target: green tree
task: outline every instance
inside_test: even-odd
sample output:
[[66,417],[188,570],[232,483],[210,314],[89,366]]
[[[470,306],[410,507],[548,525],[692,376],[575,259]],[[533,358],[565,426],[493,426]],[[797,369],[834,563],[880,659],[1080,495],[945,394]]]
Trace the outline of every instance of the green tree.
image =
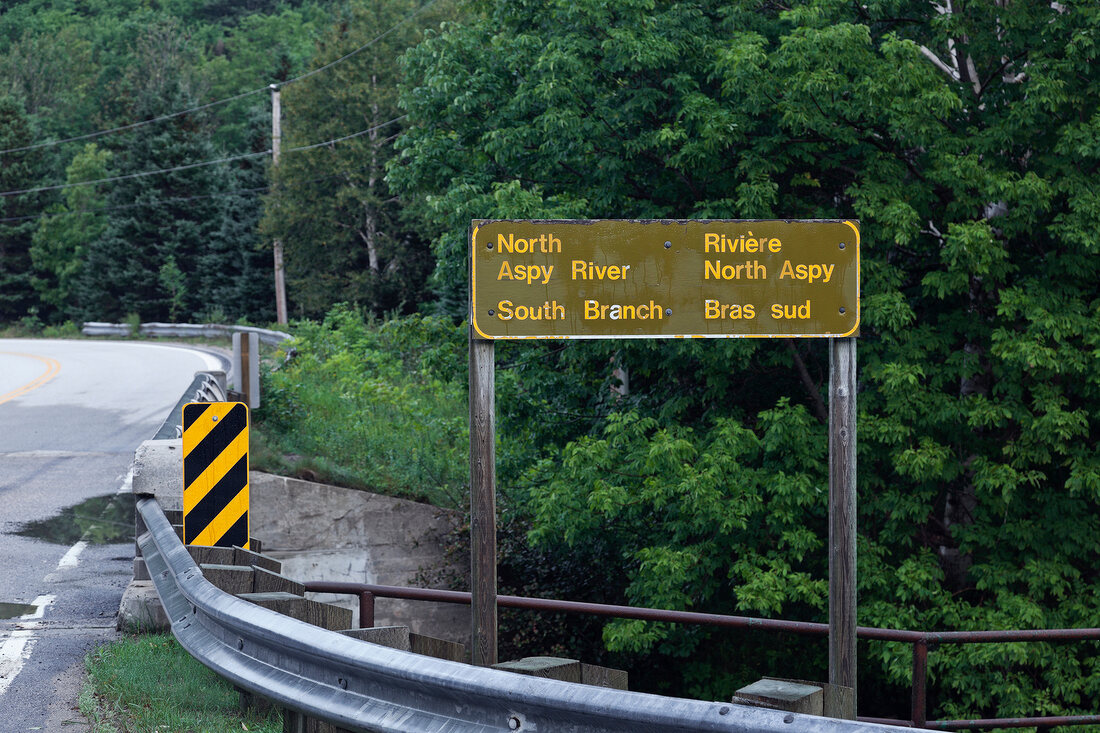
[[[267,206],[263,231],[285,243],[289,295],[302,313],[317,315],[339,301],[359,303],[377,313],[414,310],[421,299],[422,286],[431,266],[430,254],[417,229],[403,218],[404,203],[391,191],[385,179],[385,165],[393,154],[393,143],[402,128],[397,102],[398,67],[392,60],[420,37],[422,28],[439,20],[440,8],[427,9],[421,0],[371,1],[352,2],[320,39],[311,69],[318,69],[362,47],[349,59],[287,87],[281,98],[286,112],[283,139],[286,154],[275,173],[275,187]],[[335,138],[339,143],[295,151]]]
[[[125,177],[112,184],[108,200],[112,209],[107,228],[89,247],[78,290],[80,311],[89,319],[116,319],[135,311],[145,320],[207,311],[208,300],[199,270],[204,254],[217,250],[222,229],[223,200],[227,179],[224,166],[196,165],[220,157],[209,139],[207,121],[200,112],[175,117],[128,132],[126,148],[116,153],[117,173]],[[169,19],[148,28],[135,46],[141,63],[133,68],[129,83],[134,92],[133,116],[139,119],[150,119],[194,106],[183,71],[190,51],[179,27]],[[156,170],[167,171],[153,175],[141,175]]]
[[[259,235],[259,223],[262,212],[262,191],[266,186],[267,162],[264,156],[240,161],[226,170],[225,194],[220,197],[220,228],[198,260],[201,274],[199,281],[206,305],[204,319],[220,313],[235,319],[244,319],[262,323],[275,321],[274,282],[271,251]],[[266,116],[253,115],[251,153],[265,152],[269,140]]]
[[214,135],[216,143],[230,150],[240,150],[251,143],[258,128],[270,132],[270,93],[264,87],[269,84],[283,82],[304,72],[314,52],[316,39],[330,15],[330,10],[314,3],[297,8],[283,6],[274,14],[250,14],[245,16],[211,43],[207,50],[207,57],[201,67],[204,78],[209,80],[211,96],[220,99],[255,90],[259,92],[219,106],[219,123]]
[[[150,126],[163,130],[177,124],[177,138],[211,143],[207,150],[174,159],[187,162],[269,149],[270,117],[267,84],[299,75],[313,53],[316,37],[341,3],[325,0],[230,2],[207,0],[168,0],[152,5],[144,0],[16,0],[0,10],[0,90],[11,90],[24,104],[28,122],[37,133],[30,142],[48,144],[34,151],[35,184],[74,180],[65,168],[80,156],[86,140],[52,145],[48,143],[171,113],[213,100],[220,102],[186,118]],[[175,261],[186,282],[184,312],[221,313],[234,318],[268,320],[272,311],[270,257],[258,249],[257,224],[266,173],[261,157],[223,171],[225,178],[212,188],[206,184],[165,185],[159,196],[131,197],[147,188],[126,184],[124,193],[115,193],[115,184],[99,187],[115,227],[152,201],[214,195],[221,208],[216,212],[205,205],[216,200],[194,199],[197,209],[178,207],[185,222],[193,209],[211,219],[200,227],[211,237]],[[134,300],[122,281],[159,285],[160,261],[132,269],[125,258],[132,245],[115,238],[116,252],[105,258],[102,246],[89,253],[95,270],[120,279],[109,293],[83,277],[65,276],[82,283],[68,303],[67,313],[98,317],[117,308],[112,292],[127,300]],[[57,314],[57,303],[65,299],[53,268],[76,263],[67,255],[49,263],[48,242],[72,248],[72,240],[48,230],[60,227],[74,235],[78,217],[68,214],[60,218],[39,206],[59,197],[50,193],[25,209],[23,216],[47,215],[36,245],[43,269],[36,270],[42,306]],[[113,152],[113,168],[122,175],[139,172],[138,159],[143,153],[127,150],[131,136],[115,133],[93,138],[102,150]],[[152,214],[169,232],[175,211],[163,207]],[[40,225],[32,220],[7,215],[33,230]],[[97,301],[89,310],[83,306],[84,294]],[[84,241],[96,239],[98,222]],[[203,269],[197,279],[188,267]],[[90,186],[74,190],[92,193]],[[6,154],[3,164],[15,163]]]
[[[35,305],[36,299],[33,285],[30,253],[32,237],[35,225],[34,217],[45,198],[42,192],[14,193],[41,186],[41,155],[36,149],[0,154],[0,323],[25,317]],[[34,139],[31,123],[26,114],[21,100],[11,95],[2,95],[0,99],[0,150],[19,149],[32,144]]]
[[92,95],[87,93],[96,80],[99,66],[95,63],[93,43],[88,38],[88,30],[73,18],[52,33],[39,28],[25,30],[22,37],[0,56],[0,82],[25,100],[27,113],[36,118],[40,135],[65,136],[63,132],[97,116]]
[[[100,186],[76,185],[64,190],[64,202],[47,207],[46,214],[38,220],[30,253],[34,267],[38,274],[34,279],[34,286],[44,304],[60,315],[71,316],[73,287],[79,279],[88,245],[102,234],[107,224],[107,213],[102,210],[105,200]],[[111,153],[98,147],[96,143],[88,143],[67,168],[67,184],[77,184],[108,177]]]
[[[859,218],[862,222],[863,315],[860,348],[860,624],[929,629],[1098,626],[1100,579],[1094,568],[1100,533],[1100,469],[1094,440],[1100,419],[1100,378],[1093,367],[1100,334],[1097,287],[1100,210],[1094,181],[1100,162],[1098,7],[1091,2],[936,4],[904,0],[862,3],[802,0],[782,5],[764,1],[486,2],[475,22],[451,25],[407,53],[404,103],[411,120],[389,178],[404,195],[419,195],[422,215],[436,232],[434,286],[455,315],[465,311],[467,233],[470,219],[545,217]],[[535,404],[504,429],[551,455],[510,498],[532,514],[534,541],[576,543],[595,531],[621,538],[610,572],[627,577],[630,600],[821,618],[823,470],[819,461],[787,469],[767,458],[825,440],[819,421],[825,360],[818,344],[623,343],[538,347],[525,361],[508,349],[523,376],[507,381],[503,404]],[[1083,711],[1100,692],[1096,663],[1075,650],[1034,645],[940,651],[933,656],[935,716],[976,717]],[[614,646],[681,654],[707,648],[704,635],[635,623],[609,625],[604,639]],[[891,645],[871,645],[864,684],[908,683],[909,657]],[[712,674],[695,673],[684,685],[705,694],[729,694],[722,681],[745,665],[708,654]],[[561,428],[548,425],[547,406],[586,405],[588,418]],[[755,531],[754,548],[715,564],[713,546],[695,541],[711,529],[725,553]],[[615,364],[630,372],[630,396],[619,401],[605,399]],[[728,435],[741,441],[735,468],[710,466]],[[782,500],[788,516],[778,525],[752,508]],[[905,710],[901,693],[878,704],[892,714]],[[637,412],[635,422],[604,418],[616,410]],[[620,458],[634,469],[630,480],[617,478]],[[750,511],[745,529],[721,523]],[[559,454],[553,449],[571,432],[575,442]],[[738,476],[754,472],[747,497]]]

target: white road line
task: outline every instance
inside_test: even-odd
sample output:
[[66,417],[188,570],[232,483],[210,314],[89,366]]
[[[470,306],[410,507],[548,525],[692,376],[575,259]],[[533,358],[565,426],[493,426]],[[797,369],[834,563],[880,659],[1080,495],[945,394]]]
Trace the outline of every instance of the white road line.
[[132,488],[134,473],[133,465],[131,465],[116,493],[117,494],[123,494],[132,493]]
[[206,370],[223,370],[223,362],[211,353],[181,345],[177,346],[153,344],[134,344],[147,349],[158,349],[165,350],[170,349],[178,351],[182,349],[187,351],[202,359],[206,365]]
[[[93,523],[85,532],[81,539],[70,548],[60,560],[55,570],[45,577],[45,582],[57,582],[61,577],[57,574],[62,571],[74,569],[78,567],[80,556],[90,543],[84,539],[97,526]],[[116,496],[125,493],[132,492],[133,472],[132,465],[116,492]]]
[[110,457],[116,455],[123,455],[123,451],[114,453],[102,451],[71,451],[49,450],[31,450],[29,451],[5,452],[0,452],[0,457],[5,458],[30,458],[34,459],[67,458],[104,457]]
[[72,569],[77,567],[80,554],[87,548],[88,542],[81,540],[72,546],[61,559],[57,566],[57,570]]
[[46,608],[56,599],[56,595],[40,595],[30,604],[36,607],[34,612],[21,616],[19,620],[37,620],[43,618]]
[[30,630],[15,630],[0,648],[0,696],[4,693],[20,672],[32,649],[35,641]]
[[[12,631],[9,637],[0,647],[0,697],[4,694],[31,655],[36,639],[33,635],[48,606],[56,599],[56,595],[40,595],[33,601],[34,611],[19,617],[19,628]],[[59,571],[73,569],[78,566],[79,558],[89,543],[82,539],[73,545],[60,560],[55,571],[45,577],[45,582],[55,582]],[[118,489],[117,495],[132,490],[133,472],[132,466]]]
[[52,595],[44,595],[36,598],[32,604],[36,607],[34,612],[21,616],[20,620],[25,621],[24,628],[14,630],[9,637],[0,648],[0,695],[4,694],[21,670],[30,655],[36,640],[32,633],[38,625],[37,620],[43,618],[46,609],[56,597]]

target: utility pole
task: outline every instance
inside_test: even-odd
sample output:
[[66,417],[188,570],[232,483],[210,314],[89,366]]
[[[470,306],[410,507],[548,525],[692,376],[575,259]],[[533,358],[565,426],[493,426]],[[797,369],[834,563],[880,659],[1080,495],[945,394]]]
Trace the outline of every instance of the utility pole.
[[[287,324],[287,312],[283,254],[283,246],[281,240],[276,238],[273,243],[273,250],[277,323],[281,325]],[[278,85],[271,83],[272,101],[272,158],[273,170],[279,164],[281,144],[281,114],[280,91]]]

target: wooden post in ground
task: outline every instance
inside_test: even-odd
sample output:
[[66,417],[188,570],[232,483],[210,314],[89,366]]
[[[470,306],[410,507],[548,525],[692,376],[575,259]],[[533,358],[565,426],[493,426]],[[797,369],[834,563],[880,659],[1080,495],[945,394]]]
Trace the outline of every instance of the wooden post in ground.
[[854,719],[856,715],[856,398],[856,340],[851,337],[829,339],[830,357],[829,408],[829,684],[851,690],[850,703],[842,706],[841,717]]
[[471,569],[472,597],[471,660],[474,665],[489,666],[497,663],[497,604],[495,493],[495,350],[493,341],[479,339],[471,327],[469,345],[470,477],[471,513]]
[[241,391],[244,395],[244,402],[250,409],[253,407],[252,398],[253,386],[251,382],[251,372],[250,365],[251,361],[250,340],[250,334],[246,333],[238,334],[240,353],[240,359],[239,363],[240,373],[240,385]]

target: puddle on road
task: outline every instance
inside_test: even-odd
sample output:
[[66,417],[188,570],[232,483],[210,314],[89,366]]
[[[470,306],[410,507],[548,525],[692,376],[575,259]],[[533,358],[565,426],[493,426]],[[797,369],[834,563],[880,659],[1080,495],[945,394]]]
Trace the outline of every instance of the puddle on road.
[[8,603],[0,602],[0,619],[7,619],[16,618],[25,615],[34,613],[38,608],[33,605],[14,603]]
[[35,538],[62,545],[71,545],[83,539],[91,544],[113,544],[134,540],[134,510],[135,500],[132,494],[124,493],[89,499],[77,505],[67,508],[52,518],[25,523],[15,534]]

